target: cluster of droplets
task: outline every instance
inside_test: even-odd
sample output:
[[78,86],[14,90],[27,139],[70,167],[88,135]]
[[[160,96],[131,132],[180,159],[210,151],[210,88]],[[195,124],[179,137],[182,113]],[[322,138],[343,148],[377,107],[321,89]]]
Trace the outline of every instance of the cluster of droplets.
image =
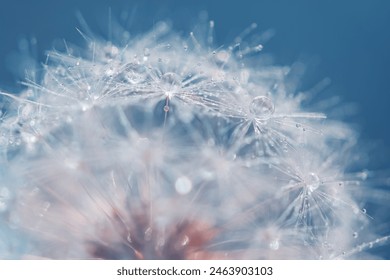
[[26,80],[27,89],[19,95],[1,92],[3,99],[11,101],[1,120],[1,164],[7,173],[0,173],[0,214],[6,225],[0,229],[0,238],[6,240],[14,233],[28,245],[23,247],[17,242],[0,242],[6,259],[29,256],[56,258],[188,258],[192,259],[225,258],[329,258],[353,257],[369,245],[361,236],[371,237],[367,227],[370,217],[353,196],[361,190],[365,178],[357,174],[347,174],[351,149],[355,144],[356,135],[348,126],[340,122],[327,120],[325,114],[304,109],[302,104],[307,96],[289,91],[288,76],[291,69],[266,65],[261,59],[262,42],[244,43],[245,39],[257,26],[252,25],[235,39],[234,45],[214,49],[212,36],[214,23],[210,21],[205,43],[200,35],[193,32],[186,38],[176,35],[165,22],[158,24],[151,32],[132,39],[124,32],[127,44],[123,46],[96,40],[83,33],[89,50],[78,56],[76,48],[65,44],[65,53],[54,51],[49,53],[42,81]]

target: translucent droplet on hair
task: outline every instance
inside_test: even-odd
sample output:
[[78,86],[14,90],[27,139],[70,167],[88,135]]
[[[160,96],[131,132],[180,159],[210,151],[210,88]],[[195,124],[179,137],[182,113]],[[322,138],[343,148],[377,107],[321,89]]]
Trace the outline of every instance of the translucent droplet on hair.
[[257,96],[251,101],[249,111],[250,109],[250,113],[254,115],[258,118],[265,119],[269,119],[267,118],[271,117],[275,110],[274,104],[273,103],[270,98],[269,98],[265,96]]

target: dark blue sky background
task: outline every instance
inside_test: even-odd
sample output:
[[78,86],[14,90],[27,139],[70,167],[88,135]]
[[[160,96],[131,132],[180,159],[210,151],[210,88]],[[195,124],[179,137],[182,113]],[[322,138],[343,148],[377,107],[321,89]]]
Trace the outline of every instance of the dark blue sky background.
[[35,53],[37,61],[44,61],[44,51],[52,48],[54,40],[63,38],[71,42],[82,44],[83,42],[75,27],[80,25],[76,16],[76,11],[80,11],[95,32],[107,33],[108,11],[110,6],[114,18],[124,11],[134,12],[134,19],[131,24],[132,30],[141,32],[148,29],[156,22],[162,19],[171,19],[175,29],[187,31],[194,25],[200,11],[206,10],[216,24],[215,31],[217,44],[228,43],[253,22],[257,23],[261,32],[271,28],[276,31],[275,35],[265,46],[264,52],[274,55],[276,64],[289,65],[301,59],[309,64],[306,75],[307,89],[328,76],[332,83],[325,93],[341,95],[343,102],[357,104],[359,110],[356,115],[348,119],[357,124],[365,144],[374,143],[377,152],[372,157],[374,167],[385,168],[390,167],[389,153],[390,139],[389,109],[390,101],[390,0],[330,0],[326,1],[308,0],[240,0],[234,1],[186,0],[145,0],[65,0],[61,1],[45,0],[1,0],[0,12],[0,89],[17,90],[17,81],[22,79],[15,74],[14,57],[21,39],[36,38],[37,43]]

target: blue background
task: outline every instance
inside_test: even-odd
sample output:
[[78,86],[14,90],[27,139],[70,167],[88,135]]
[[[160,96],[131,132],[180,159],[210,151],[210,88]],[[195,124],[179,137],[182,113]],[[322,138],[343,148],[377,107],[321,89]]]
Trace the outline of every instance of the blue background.
[[390,166],[390,140],[388,108],[390,104],[390,0],[331,0],[327,1],[307,0],[264,0],[212,1],[208,0],[190,1],[168,0],[163,1],[115,0],[56,1],[50,0],[1,0],[0,19],[0,88],[13,91],[19,91],[22,87],[16,83],[24,78],[18,71],[16,55],[23,39],[35,38],[37,43],[32,51],[37,61],[44,61],[44,51],[53,48],[53,42],[57,39],[65,39],[71,42],[82,44],[83,42],[75,27],[80,25],[75,12],[80,11],[92,29],[98,33],[107,34],[108,11],[111,6],[113,19],[124,11],[135,14],[129,27],[140,32],[147,30],[156,22],[163,19],[171,19],[175,29],[187,31],[196,23],[199,12],[205,9],[216,24],[215,31],[217,45],[231,42],[236,36],[253,22],[258,24],[260,32],[270,29],[276,30],[276,34],[265,46],[264,52],[272,54],[277,64],[290,65],[299,60],[308,64],[308,70],[305,74],[303,90],[311,87],[324,78],[330,78],[332,82],[330,87],[326,90],[327,94],[340,95],[345,103],[357,104],[359,111],[346,119],[356,125],[361,133],[362,144],[375,147],[375,152],[370,153],[371,161],[370,169],[380,168],[387,171]]

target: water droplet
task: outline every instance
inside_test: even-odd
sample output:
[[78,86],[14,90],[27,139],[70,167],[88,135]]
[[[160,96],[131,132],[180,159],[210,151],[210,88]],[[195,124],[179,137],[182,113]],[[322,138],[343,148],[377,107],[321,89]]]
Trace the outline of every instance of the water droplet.
[[269,245],[270,249],[274,250],[278,250],[280,246],[280,244],[278,240],[279,239],[276,239],[272,241]]
[[163,75],[162,74],[161,81],[170,85],[175,86],[181,85],[182,77],[177,74],[172,72],[168,72]]
[[163,109],[165,111],[163,112],[168,112],[170,108],[169,107],[168,105],[165,105]]
[[149,48],[145,48],[144,51],[144,57],[149,57],[150,56],[150,52]]
[[263,45],[260,44],[256,46],[255,45],[254,49],[257,53],[258,52],[262,50],[263,49]]
[[251,101],[249,111],[250,109],[250,113],[254,115],[258,118],[265,119],[267,119],[274,113],[275,109],[273,102],[268,97],[264,96],[257,96]]
[[145,231],[144,235],[145,241],[150,241],[152,238],[152,231],[151,227],[148,227]]
[[183,246],[189,245],[188,244],[190,240],[188,236],[186,234],[183,238],[182,242],[181,243],[182,247]]
[[363,181],[367,179],[368,175],[368,171],[365,170],[361,172],[357,175],[359,176],[362,181],[363,179]]
[[311,192],[315,191],[320,185],[320,180],[317,174],[312,172],[310,173],[309,174],[307,180],[306,178],[306,183],[310,191]]
[[8,203],[10,198],[10,190],[9,192],[8,188],[3,187],[1,188],[0,189],[0,212],[4,212],[8,207]]
[[42,212],[40,213],[39,214],[40,217],[43,217],[48,210],[51,205],[50,203],[46,201],[46,202],[43,203],[42,208]]
[[127,236],[127,241],[130,243],[132,243],[131,235],[129,232]]
[[367,211],[364,207],[362,210],[363,215],[364,213],[365,215]]
[[353,238],[357,238],[358,237],[358,233],[356,232],[353,233]]
[[90,107],[90,104],[82,103],[81,105],[81,109],[84,113],[85,112],[90,109],[91,105]]
[[182,176],[178,178],[177,179],[175,183],[175,188],[178,193],[182,195],[188,194],[191,190],[192,188],[192,184],[191,180],[187,177],[186,176]]

